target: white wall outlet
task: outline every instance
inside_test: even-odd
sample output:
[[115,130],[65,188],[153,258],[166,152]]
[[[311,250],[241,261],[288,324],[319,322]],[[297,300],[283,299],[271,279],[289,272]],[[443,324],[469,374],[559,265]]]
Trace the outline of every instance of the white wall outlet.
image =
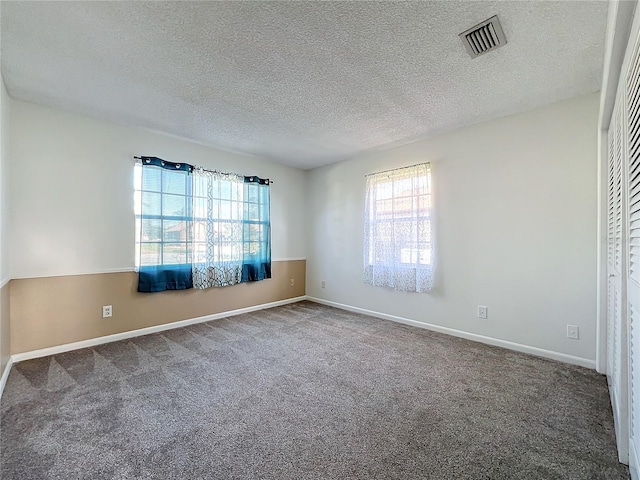
[[293,287],[294,287],[295,283],[295,281],[292,277],[292,279],[290,279],[290,286]]
[[322,288],[324,289],[326,285],[325,281],[323,281],[325,280],[321,281],[321,288]]
[[112,305],[102,306],[102,316],[103,318],[112,317]]
[[480,304],[477,308],[477,317],[483,319],[487,319],[488,311],[488,310],[487,306],[480,306]]
[[577,340],[579,339],[579,327],[575,325],[567,325],[567,338]]

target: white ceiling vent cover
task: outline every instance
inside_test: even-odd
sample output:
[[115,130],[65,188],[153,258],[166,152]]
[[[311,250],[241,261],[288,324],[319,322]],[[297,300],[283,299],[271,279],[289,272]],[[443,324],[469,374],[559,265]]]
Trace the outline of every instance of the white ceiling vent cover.
[[500,47],[507,43],[504,33],[497,16],[492,17],[458,35],[471,58],[475,58],[480,55]]

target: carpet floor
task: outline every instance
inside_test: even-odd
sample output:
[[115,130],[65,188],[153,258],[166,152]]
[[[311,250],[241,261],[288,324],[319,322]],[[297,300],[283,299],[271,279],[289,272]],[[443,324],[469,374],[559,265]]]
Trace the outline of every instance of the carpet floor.
[[593,371],[307,302],[299,303],[20,363],[13,366],[0,405],[0,475],[3,480],[56,479],[297,479],[628,479],[628,469],[617,461],[612,417],[605,378]]

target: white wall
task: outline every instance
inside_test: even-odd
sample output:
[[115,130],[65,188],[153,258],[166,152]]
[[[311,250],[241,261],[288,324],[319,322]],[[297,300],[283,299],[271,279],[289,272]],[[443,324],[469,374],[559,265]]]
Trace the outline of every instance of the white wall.
[[271,178],[275,182],[272,188],[272,259],[300,258],[305,256],[304,235],[304,197],[305,175],[303,171],[253,157],[233,154],[141,129],[118,125],[11,99],[11,233],[12,259],[11,272],[13,278],[103,272],[132,269],[134,265],[133,156],[146,155],[160,157],[170,161],[191,163],[215,169]]
[[9,250],[9,243],[8,239],[9,227],[9,178],[8,173],[9,151],[9,105],[10,99],[7,93],[4,81],[0,74],[0,109],[1,113],[0,124],[0,227],[0,285],[10,279]]
[[[9,99],[2,76],[0,74],[0,378],[4,372],[5,365],[7,364],[10,352],[9,288],[8,283],[10,279],[9,246],[9,180],[8,173],[9,151]],[[0,395],[2,390],[2,386],[0,381]]]
[[[340,163],[312,170],[308,175],[308,218],[315,220],[308,228],[307,271],[307,294],[317,298],[557,352],[592,361],[595,357],[596,295],[596,177],[598,94],[592,94],[513,116],[468,127],[430,139],[392,149],[369,153]],[[362,244],[365,174],[427,161],[432,163],[437,249],[436,286],[430,294],[398,292],[362,283],[363,253]],[[580,341],[569,340],[566,336],[567,323],[580,326]],[[476,318],[477,305],[488,305],[488,320]],[[321,280],[326,280],[326,289],[321,288]]]

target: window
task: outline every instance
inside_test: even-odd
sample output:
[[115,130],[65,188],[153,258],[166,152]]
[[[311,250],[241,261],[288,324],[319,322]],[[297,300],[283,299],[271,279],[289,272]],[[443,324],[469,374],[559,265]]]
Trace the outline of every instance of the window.
[[365,226],[364,245],[364,275],[365,283],[377,286],[385,286],[404,291],[427,292],[431,290],[433,279],[433,248],[431,222],[431,188],[430,165],[426,163],[418,165],[373,174],[366,176]]
[[271,277],[269,194],[269,180],[207,170],[189,165],[167,162],[155,157],[141,157],[142,163],[135,167],[136,268],[139,273],[138,291],[149,292],[171,289],[205,288],[231,285],[242,282],[260,280]]

